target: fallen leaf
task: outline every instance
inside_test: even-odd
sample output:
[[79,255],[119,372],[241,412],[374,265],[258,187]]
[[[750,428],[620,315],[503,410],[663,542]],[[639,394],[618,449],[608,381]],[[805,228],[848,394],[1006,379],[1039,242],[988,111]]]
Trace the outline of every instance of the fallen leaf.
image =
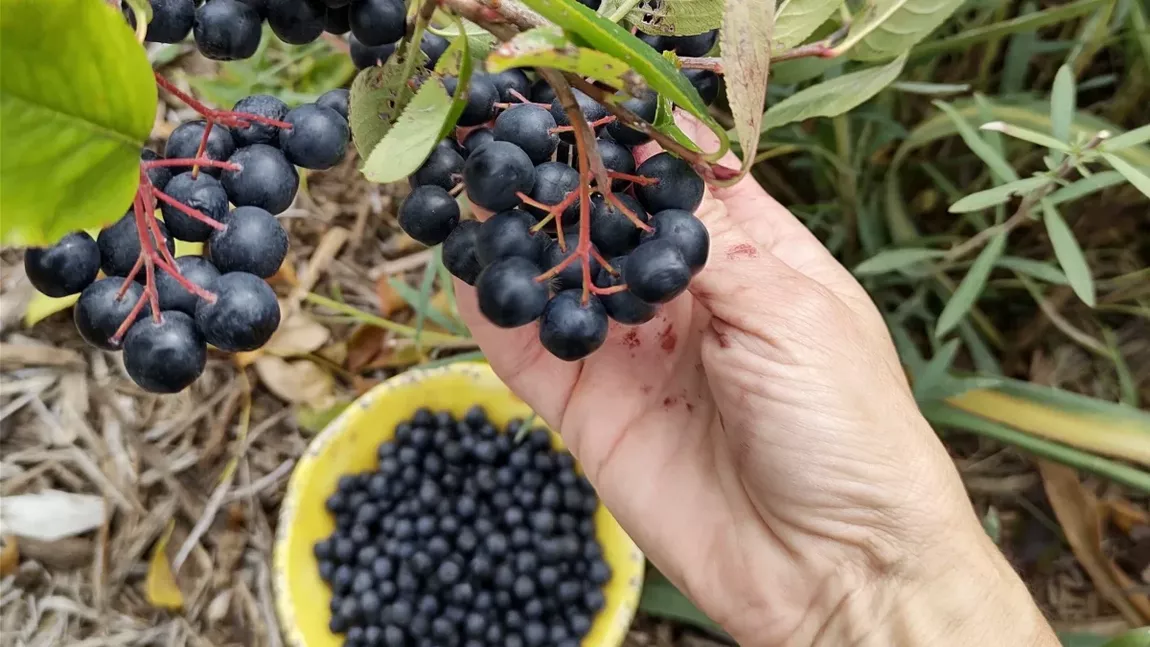
[[1128,535],[1136,526],[1145,525],[1150,525],[1150,514],[1144,509],[1124,499],[1106,499],[1101,502],[1108,512],[1113,523]]
[[67,571],[85,567],[91,564],[94,557],[94,540],[84,537],[70,537],[52,541],[41,541],[27,538],[23,538],[20,542],[21,558],[25,561],[35,561],[52,570],[61,571]]
[[6,577],[14,573],[18,567],[20,556],[18,542],[16,536],[5,536],[0,539],[1,546],[0,547],[0,577]]
[[379,308],[382,316],[386,318],[395,313],[407,307],[407,302],[392,287],[388,280],[389,276],[380,276],[375,283],[375,287]]
[[397,368],[405,368],[424,361],[425,357],[422,351],[410,340],[405,340],[399,343],[385,347],[384,352],[362,370],[373,370]]
[[166,551],[174,526],[174,522],[169,522],[167,529],[155,545],[150,559],[145,582],[145,593],[148,603],[155,607],[164,609],[177,610],[183,606],[183,596],[173,575]]
[[58,298],[49,297],[37,291],[28,303],[24,313],[23,322],[25,327],[31,327],[46,318],[70,307],[78,301],[80,294],[75,294]]
[[0,501],[0,515],[5,533],[45,541],[52,541],[85,533],[102,526],[106,518],[106,508],[104,500],[99,496],[71,493],[55,490],[45,490],[38,493],[3,497]]
[[290,403],[314,406],[322,406],[328,404],[334,392],[335,382],[333,376],[316,363],[308,360],[300,360],[289,362],[281,358],[270,355],[265,355],[256,360],[254,367],[262,383],[276,396]]
[[352,377],[351,384],[357,396],[364,394],[382,382],[382,380],[377,378],[366,378],[357,375]]
[[348,356],[348,346],[346,342],[339,341],[325,346],[315,352],[316,355],[333,363],[333,364],[343,366],[347,360]]
[[296,273],[294,269],[293,254],[289,253],[285,260],[273,275],[268,278],[268,282],[274,285],[278,284],[285,285],[293,288],[299,285],[299,281]]
[[1138,592],[1130,578],[1102,551],[1102,517],[1098,500],[1082,486],[1074,469],[1066,466],[1048,461],[1039,461],[1038,466],[1043,479],[1047,496],[1070,545],[1077,559],[1092,580],[1099,593],[1118,609],[1125,618],[1136,627],[1150,622],[1150,596]]
[[[330,330],[302,311],[296,310],[287,315],[275,332],[263,348],[266,353],[283,357],[292,357],[304,355],[313,352],[323,346],[328,340],[330,336]],[[281,302],[281,312],[288,312],[287,308]]]
[[374,326],[361,325],[353,331],[347,342],[347,357],[344,365],[350,372],[357,373],[361,371],[385,351],[384,344],[387,334],[385,330]]
[[[296,408],[295,413],[295,419],[300,428],[313,434],[318,433],[343,412],[351,402],[346,399],[341,399],[328,406],[319,408],[315,408],[304,405]],[[352,378],[354,383],[357,378]]]

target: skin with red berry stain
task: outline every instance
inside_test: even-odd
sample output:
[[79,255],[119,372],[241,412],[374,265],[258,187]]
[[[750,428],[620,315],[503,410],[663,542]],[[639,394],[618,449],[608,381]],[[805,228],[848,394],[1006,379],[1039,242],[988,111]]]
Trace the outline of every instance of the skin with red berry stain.
[[758,257],[758,252],[753,245],[742,243],[730,247],[727,251],[727,255],[728,259],[733,260],[740,258],[754,258]]
[[623,336],[622,341],[623,345],[630,349],[638,348],[641,344],[638,334],[638,330],[630,330]]
[[658,337],[660,341],[660,345],[664,352],[669,353],[673,352],[677,344],[677,335],[673,327],[669,322],[666,327],[659,333]]

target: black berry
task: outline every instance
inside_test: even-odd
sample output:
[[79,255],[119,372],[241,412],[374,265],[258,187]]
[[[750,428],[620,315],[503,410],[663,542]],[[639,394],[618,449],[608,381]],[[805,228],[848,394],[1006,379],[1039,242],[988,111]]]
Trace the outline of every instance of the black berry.
[[[648,90],[636,96],[622,102],[621,106],[640,117],[649,124],[654,121],[657,109],[658,95]],[[608,124],[606,128],[607,133],[619,144],[632,146],[644,143],[650,140],[650,136],[632,128],[617,120]]]
[[716,73],[708,70],[696,69],[686,69],[681,72],[698,92],[706,105],[711,105],[717,99],[719,90],[719,78]]
[[[599,139],[597,143],[602,161],[607,170],[630,175],[635,174],[636,167],[634,157],[629,148],[614,141]],[[621,191],[630,185],[631,181],[623,179],[612,179],[612,187],[613,191]]]
[[551,131],[556,127],[555,120],[545,108],[531,104],[524,104],[514,106],[506,110],[496,118],[492,132],[496,140],[510,142],[521,148],[536,165],[541,164],[548,161],[555,152],[559,142],[558,136]]
[[327,9],[326,5],[319,0],[269,0],[266,15],[267,23],[277,37],[285,43],[300,45],[314,42],[324,32],[324,20]]
[[350,25],[352,33],[360,42],[368,46],[378,46],[399,41],[404,35],[406,20],[405,4],[400,0],[359,0],[351,5],[350,14]]
[[486,267],[478,277],[476,284],[479,307],[488,320],[497,326],[505,328],[513,328],[532,322],[540,316],[548,300],[548,291],[545,283],[534,280],[541,272],[535,263],[521,257],[510,257],[498,261]]
[[198,49],[205,57],[217,60],[236,60],[250,58],[258,48],[261,37],[261,16],[252,6],[238,0],[211,0],[198,8],[195,15],[193,33]]
[[470,285],[474,285],[482,268],[482,264],[478,260],[476,253],[476,243],[480,222],[472,220],[468,220],[459,223],[443,243],[442,252],[444,265],[452,275]]
[[413,188],[426,185],[435,185],[449,191],[461,180],[464,167],[464,159],[448,141],[441,141],[433,150],[417,171],[410,176],[409,182]]
[[[577,259],[558,273],[553,280],[553,287],[557,290],[564,290],[581,288],[583,284],[583,259]],[[546,249],[544,266],[550,268],[558,265],[576,252],[576,241],[573,237],[565,239],[566,251],[562,250],[556,241],[552,243]],[[592,257],[590,268],[590,277],[595,277],[601,268],[599,262]]]
[[279,146],[289,161],[298,166],[311,169],[325,169],[333,167],[344,158],[350,132],[347,120],[334,110],[313,104],[305,104],[290,110],[283,120],[293,126],[291,130],[281,130],[279,137]]
[[324,93],[316,101],[316,105],[334,110],[346,120],[348,119],[349,111],[349,90],[345,88],[337,88]]
[[659,180],[654,184],[636,186],[636,195],[650,214],[669,209],[679,209],[693,213],[701,203],[704,190],[704,181],[685,161],[666,152],[661,152],[647,160],[637,168],[636,174],[642,176]]
[[[177,43],[186,38],[191,30],[195,18],[196,6],[193,0],[150,0],[152,12],[152,19],[148,24],[145,39],[150,42],[163,43]],[[130,7],[125,4],[124,9],[125,14],[131,14],[130,22],[134,29],[136,23],[136,19]]]
[[546,235],[531,230],[536,221],[527,213],[518,209],[510,209],[496,214],[480,225],[476,239],[475,254],[481,265],[486,266],[500,259],[514,257],[524,258],[538,265],[543,259],[542,254],[547,243]]
[[[653,319],[658,310],[658,306],[641,300],[628,290],[621,292],[605,295],[598,295],[608,316],[612,319],[626,325],[638,325]],[[600,270],[596,283],[602,289],[624,284],[621,274],[612,274],[604,268]],[[626,262],[626,256],[611,258],[609,262],[616,271],[620,273]]]
[[702,33],[688,36],[673,36],[667,38],[668,45],[675,50],[680,57],[698,57],[705,56],[714,46],[718,37],[718,29]]
[[[571,193],[579,188],[580,180],[578,171],[566,164],[559,162],[546,162],[537,166],[535,170],[535,182],[529,194],[532,199],[545,205],[556,205],[562,202]],[[575,198],[563,211],[561,215],[566,219],[567,225],[573,224],[579,213],[579,200]],[[545,211],[532,205],[526,205],[527,210],[541,218],[545,215]]]
[[[165,148],[164,156],[169,159],[194,159],[198,151],[206,124],[205,120],[192,120],[177,126],[170,135]],[[230,131],[225,127],[214,125],[209,134],[203,156],[211,160],[226,161],[235,150],[236,146]],[[218,177],[223,169],[206,166],[200,168],[200,172]],[[171,167],[173,174],[191,170],[191,166],[184,167]],[[229,3],[233,0],[222,0]],[[221,0],[213,0],[212,4]]]
[[469,133],[463,142],[462,146],[463,150],[460,154],[466,159],[479,148],[495,139],[493,131],[487,128],[479,128]]
[[125,368],[134,382],[146,391],[157,393],[176,393],[187,387],[199,377],[205,367],[207,351],[204,339],[191,317],[180,311],[161,312],[161,320],[157,322],[151,316],[143,315],[133,324],[125,336],[123,348]]
[[221,177],[221,182],[231,203],[237,206],[249,206],[258,207],[274,214],[283,213],[294,201],[299,184],[299,177],[295,167],[278,148],[264,144],[256,144],[238,149],[229,161],[241,167],[238,171],[226,170]]
[[258,207],[243,206],[235,208],[223,221],[225,229],[213,231],[208,241],[208,251],[211,261],[222,273],[245,272],[263,278],[269,277],[277,271],[286,256],[289,243],[287,233],[272,214]]
[[[488,122],[494,117],[495,109],[495,104],[499,99],[499,93],[495,86],[486,74],[476,73],[471,76],[467,88],[467,103],[457,122],[459,126],[476,126]],[[455,77],[444,78],[444,85],[449,95],[454,95],[458,81]]]
[[405,200],[399,210],[399,223],[404,232],[419,242],[429,246],[440,244],[445,241],[459,222],[460,214],[459,206],[454,197],[441,187],[436,185],[428,185],[416,188]]
[[[616,256],[628,253],[640,242],[640,231],[627,215],[613,204],[607,202],[600,193],[592,196],[591,217],[591,240],[598,250],[608,256]],[[643,222],[648,222],[648,214],[634,197],[626,194],[617,193],[613,196]]]
[[350,29],[350,7],[346,5],[339,7],[327,7],[324,16],[324,31],[337,35],[342,35],[347,33]]
[[113,336],[143,294],[143,286],[134,281],[129,283],[123,296],[117,298],[117,294],[123,285],[125,278],[121,276],[108,276],[94,282],[82,291],[74,310],[74,322],[79,333],[84,340],[95,347],[107,350],[116,350],[119,346],[110,341]]
[[590,295],[586,304],[582,303],[582,290],[573,289],[559,292],[549,301],[540,318],[539,333],[541,344],[553,355],[565,361],[573,361],[584,358],[602,346],[606,338],[608,330],[608,317],[603,306],[595,295]]
[[278,326],[280,319],[279,306],[274,292],[267,283],[255,275],[239,272],[221,274],[208,288],[218,297],[215,303],[201,301],[197,306],[195,319],[207,342],[222,350],[235,352],[255,350],[267,342]]
[[529,97],[532,102],[544,104],[551,104],[556,95],[554,90],[544,79],[540,78],[532,84]]
[[[528,97],[531,92],[531,83],[524,71],[517,68],[512,68],[489,76],[490,80],[495,86],[498,92],[499,100],[506,103],[514,103]],[[515,93],[521,95],[517,97]]]
[[666,303],[686,290],[691,278],[690,268],[675,244],[666,240],[647,240],[628,255],[622,269],[623,278],[632,294],[646,303]]
[[676,209],[669,209],[656,213],[651,219],[650,223],[655,232],[644,233],[644,238],[670,241],[675,245],[691,270],[692,274],[698,273],[704,266],[708,258],[710,241],[708,231],[701,221],[691,213]]
[[[233,107],[233,111],[255,115],[279,121],[283,120],[289,110],[288,106],[278,98],[268,95],[250,95],[238,101]],[[239,147],[248,146],[255,144],[268,144],[275,145],[278,140],[279,128],[268,124],[252,121],[248,126],[231,128],[234,144]]]
[[473,153],[465,162],[463,173],[468,195],[474,204],[492,211],[500,211],[514,207],[520,202],[517,192],[530,193],[535,182],[535,169],[529,157],[522,149],[508,142],[493,141]]
[[358,40],[353,33],[349,38],[350,55],[357,68],[364,69],[381,64],[389,58],[396,50],[398,43],[388,43],[372,47],[367,46]]
[[[607,116],[607,110],[600,104],[588,95],[577,89],[572,89],[576,101],[587,122],[594,122]],[[566,112],[557,97],[551,101],[550,112],[558,126],[567,126],[572,125]],[[576,141],[572,132],[561,133],[561,138],[569,143]]]
[[[226,217],[228,205],[228,195],[224,188],[216,178],[202,173],[193,177],[192,172],[184,172],[174,177],[168,184],[167,194],[182,205],[194,209],[218,222]],[[174,205],[161,201],[160,205],[166,225],[174,238],[181,240],[197,242],[205,241],[214,230],[210,225],[185,213]]]
[[[199,299],[197,296],[183,286],[166,271],[156,267],[155,276],[161,311],[175,310],[193,316]],[[193,284],[206,290],[220,274],[216,267],[209,261],[201,256],[193,255],[187,255],[176,258],[176,268],[182,277]]]
[[[134,214],[129,212],[114,224],[102,230],[96,240],[100,252],[101,268],[107,276],[125,276],[130,273],[138,259],[141,251],[140,241]],[[155,222],[170,252],[174,252],[174,241],[163,222]],[[157,243],[150,227],[147,234],[155,247]],[[144,271],[138,273],[138,280],[144,280]]]
[[24,262],[25,272],[33,286],[42,293],[50,297],[61,297],[78,293],[91,285],[100,270],[101,256],[99,247],[89,234],[81,231],[68,234],[55,244],[45,248],[29,248],[25,251]]
[[[146,174],[152,186],[162,192],[174,174],[170,167],[162,166],[158,166],[147,169]],[[145,148],[141,150],[140,160],[144,162],[160,160],[165,159],[153,150]]]

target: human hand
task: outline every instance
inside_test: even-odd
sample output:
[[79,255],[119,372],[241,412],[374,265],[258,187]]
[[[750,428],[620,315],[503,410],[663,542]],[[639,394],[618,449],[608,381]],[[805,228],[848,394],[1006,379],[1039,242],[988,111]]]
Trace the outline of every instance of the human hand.
[[[711,234],[710,259],[686,293],[665,306],[654,320],[638,328],[613,324],[605,344],[585,360],[569,363],[552,357],[539,343],[537,324],[507,331],[489,324],[478,311],[474,290],[457,282],[459,309],[497,374],[565,439],[604,502],[649,558],[711,617],[743,645],[863,644],[913,644],[950,636],[959,622],[977,621],[976,632],[994,629],[985,614],[997,614],[1033,641],[1045,629],[1037,610],[977,523],[951,461],[917,409],[882,318],[863,289],[806,228],[748,177],[732,188],[709,190],[697,214]],[[681,126],[706,148],[716,146],[693,121]],[[984,604],[994,598],[980,587],[998,587],[1013,603]],[[938,587],[973,595],[953,600],[929,596]]]

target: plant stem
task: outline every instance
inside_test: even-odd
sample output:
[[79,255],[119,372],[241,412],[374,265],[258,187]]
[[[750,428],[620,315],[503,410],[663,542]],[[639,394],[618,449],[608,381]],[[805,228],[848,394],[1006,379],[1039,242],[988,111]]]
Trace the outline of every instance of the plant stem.
[[[414,338],[418,332],[415,328],[394,322],[362,311],[349,305],[330,299],[314,293],[309,293],[304,296],[305,300],[350,316],[363,323],[384,329],[406,337]],[[421,336],[423,341],[439,346],[462,347],[472,347],[476,345],[473,340],[463,337],[429,331],[422,331]]]

